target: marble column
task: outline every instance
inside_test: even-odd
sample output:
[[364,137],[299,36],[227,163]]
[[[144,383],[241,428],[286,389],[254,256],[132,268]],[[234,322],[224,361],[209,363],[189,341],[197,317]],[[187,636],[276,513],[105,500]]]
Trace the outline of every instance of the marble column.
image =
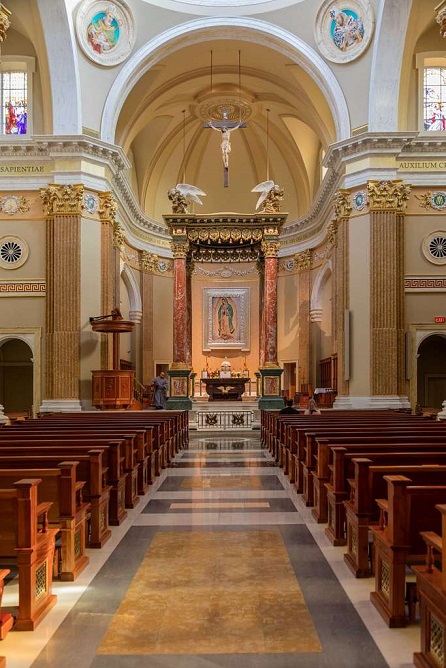
[[192,368],[192,278],[194,270],[194,264],[192,261],[186,263],[186,286],[187,308],[187,330],[186,353],[186,363],[189,368]]
[[264,256],[264,296],[263,301],[264,361],[260,370],[262,385],[262,394],[259,404],[259,409],[271,409],[283,407],[284,403],[281,394],[281,376],[284,370],[279,367],[277,359],[277,302],[278,252],[279,244],[277,240],[267,240],[262,241],[262,249]]
[[402,395],[406,394],[405,369],[404,275],[404,213],[411,188],[400,180],[393,181],[368,181],[368,193],[370,213],[370,269],[371,283],[370,306],[371,350],[371,395],[376,405],[387,404],[394,398],[394,403],[400,405]]
[[264,311],[264,366],[278,366],[277,357],[277,288],[278,266],[278,242],[264,241],[262,247],[265,257],[263,313]]
[[264,314],[264,268],[265,270],[263,259],[258,259],[257,266],[259,274],[259,343],[259,365],[261,368],[264,364],[265,356],[265,348],[264,346],[265,338],[264,323],[265,325]]
[[189,378],[191,370],[187,363],[190,348],[188,332],[188,305],[186,260],[188,249],[188,241],[182,239],[172,241],[174,282],[173,291],[173,362],[169,374],[169,398],[167,404],[167,409],[182,410],[189,410],[193,407],[189,396],[190,387]]
[[46,307],[46,317],[45,396],[40,411],[80,411],[80,328],[81,270],[81,215],[83,203],[83,184],[76,185],[50,185],[40,192],[46,218],[46,246],[47,250],[46,269],[47,288]]

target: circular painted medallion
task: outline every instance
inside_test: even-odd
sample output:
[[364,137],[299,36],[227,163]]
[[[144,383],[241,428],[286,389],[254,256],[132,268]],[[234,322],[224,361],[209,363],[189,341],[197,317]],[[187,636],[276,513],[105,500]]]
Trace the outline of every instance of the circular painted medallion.
[[352,196],[352,200],[353,208],[358,211],[359,211],[363,210],[367,203],[367,195],[365,191],[359,191]]
[[322,55],[331,62],[342,63],[349,62],[359,57],[368,47],[374,32],[374,17],[373,10],[368,0],[325,0],[318,12],[315,25],[315,37],[317,45]]
[[76,30],[79,43],[86,56],[96,63],[106,66],[114,66],[124,61],[130,53],[134,45],[135,39],[135,29],[133,16],[125,0],[114,0],[110,2],[106,0],[83,0],[76,17]]
[[92,214],[94,214],[98,211],[99,205],[98,198],[94,195],[91,193],[87,193],[84,198],[84,206],[87,211]]
[[432,192],[431,202],[431,206],[437,210],[441,210],[446,208],[446,192],[442,191]]

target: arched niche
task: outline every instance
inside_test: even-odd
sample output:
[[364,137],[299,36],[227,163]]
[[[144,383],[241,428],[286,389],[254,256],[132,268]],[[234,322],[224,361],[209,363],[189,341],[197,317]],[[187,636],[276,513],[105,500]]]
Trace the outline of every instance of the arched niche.
[[[439,359],[438,354],[439,349],[446,351],[446,328],[444,324],[410,324],[409,332],[406,342],[406,368],[409,379],[411,407],[414,411],[419,399],[423,399],[426,393],[426,384],[443,386],[443,375],[445,394],[438,406],[430,406],[428,407],[441,409],[441,404],[446,398],[446,355]],[[430,355],[432,359],[432,364],[427,359]],[[422,382],[424,387],[419,387]],[[444,365],[441,359],[445,359]]]
[[14,341],[18,341],[25,345],[29,348],[30,354],[29,360],[32,362],[32,410],[34,417],[40,408],[41,396],[41,328],[14,328],[10,329],[0,328],[0,351],[4,344]]

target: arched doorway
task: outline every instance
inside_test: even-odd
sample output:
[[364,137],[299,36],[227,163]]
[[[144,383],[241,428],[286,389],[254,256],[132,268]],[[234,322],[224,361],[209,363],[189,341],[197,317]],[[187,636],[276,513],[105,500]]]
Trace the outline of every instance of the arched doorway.
[[431,334],[422,341],[418,348],[417,373],[417,404],[423,407],[429,408],[440,409],[443,401],[446,399],[446,336],[441,334]]
[[22,340],[17,338],[13,338],[7,340],[0,344],[0,404],[3,404],[5,414],[20,413],[32,413],[33,407],[33,354],[29,345]]

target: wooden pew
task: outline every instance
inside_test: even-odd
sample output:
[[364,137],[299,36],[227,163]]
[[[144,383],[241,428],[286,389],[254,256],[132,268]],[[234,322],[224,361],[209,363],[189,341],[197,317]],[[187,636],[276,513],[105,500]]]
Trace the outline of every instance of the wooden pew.
[[[387,483],[383,476],[388,475],[403,475],[409,477],[414,485],[441,485],[446,479],[446,452],[443,465],[428,465],[416,464],[414,457],[412,464],[404,464],[404,455],[400,455],[400,463],[391,465],[385,464],[378,465],[369,458],[353,458],[354,472],[354,478],[350,480],[350,499],[344,502],[346,512],[347,538],[347,552],[344,556],[344,561],[356,577],[369,577],[372,573],[372,567],[369,557],[369,525],[379,522],[379,509],[373,499],[385,497],[387,490]],[[417,453],[419,461],[423,461],[423,453]]]
[[62,581],[74,581],[78,575],[89,563],[89,559],[86,554],[87,530],[87,514],[90,510],[90,503],[83,502],[82,493],[85,482],[76,480],[77,461],[60,462],[57,469],[29,468],[15,469],[0,468],[0,489],[12,488],[13,483],[26,477],[40,478],[40,483],[38,489],[38,500],[52,503],[48,513],[49,526],[57,528],[61,535],[60,566],[58,573]]
[[[19,603],[15,629],[19,631],[29,631],[35,629],[56,602],[56,596],[52,594],[52,571],[57,529],[49,529],[47,525],[47,516],[51,503],[37,503],[39,479],[22,479],[14,484],[12,489],[0,490],[0,560],[4,563],[16,563],[18,568]],[[39,529],[39,518],[41,518],[42,525]]]
[[[103,443],[110,442],[120,442],[119,448],[123,459],[120,476],[124,478],[125,490],[125,508],[134,508],[139,501],[138,490],[138,477],[139,465],[137,461],[138,445],[136,432],[130,432],[126,430],[119,432],[111,427],[96,427],[77,425],[61,426],[57,428],[48,428],[36,421],[29,420],[26,427],[8,427],[0,431],[0,445],[5,442],[24,439],[62,441],[74,441],[89,440],[91,447],[95,447],[93,441],[97,439],[103,439]],[[118,483],[118,477],[114,476],[112,487],[116,487]],[[113,467],[109,464],[109,472],[111,473]]]
[[2,599],[4,588],[4,583],[5,579],[10,572],[9,569],[0,569],[0,640],[4,640],[4,639],[9,631],[14,625],[14,618],[11,614],[6,612],[2,614]]
[[84,497],[91,505],[91,514],[89,526],[89,533],[88,548],[101,548],[111,536],[109,525],[109,514],[110,488],[106,483],[106,471],[103,467],[103,450],[90,450],[85,455],[75,454],[70,456],[69,451],[65,450],[62,456],[50,450],[44,455],[36,455],[34,448],[29,455],[24,449],[18,454],[15,448],[6,456],[0,449],[0,468],[17,469],[29,469],[33,470],[38,467],[51,468],[57,469],[62,460],[77,460],[77,472],[80,478],[85,479]]
[[439,503],[446,503],[446,486],[412,486],[409,478],[401,475],[385,476],[387,483],[387,498],[376,500],[381,512],[379,525],[370,527],[373,536],[374,550],[375,590],[371,594],[369,598],[390,628],[406,626],[405,595],[406,564],[423,562],[425,550],[423,540],[419,534],[422,529],[438,533],[441,529],[440,517],[435,507]]
[[[416,576],[417,588],[416,596],[419,602],[421,635],[420,652],[414,653],[414,665],[418,668],[438,668],[444,655],[444,630],[446,626],[446,547],[444,543],[446,539],[446,505],[441,504],[436,506],[441,516],[441,535],[431,531],[421,531],[421,535],[427,546],[426,565],[414,566],[413,570]],[[437,555],[437,564],[435,555]]]
[[28,437],[20,439],[13,437],[9,439],[0,439],[0,455],[12,455],[17,452],[26,449],[21,454],[36,455],[49,455],[53,453],[59,455],[61,459],[77,458],[77,455],[87,455],[91,449],[99,449],[103,451],[102,459],[103,469],[106,473],[107,484],[110,485],[109,525],[119,525],[127,518],[126,503],[126,492],[128,488],[126,484],[127,475],[124,471],[124,456],[122,452],[122,441],[111,442],[106,438],[85,438],[60,434],[58,438],[50,439],[45,433],[35,434],[23,432]]
[[[360,444],[355,447],[330,447],[330,454],[333,459],[333,463],[330,467],[330,479],[325,485],[327,492],[327,527],[324,532],[333,545],[345,545],[347,541],[346,520],[346,510],[344,504],[348,497],[348,480],[354,477],[354,469],[353,458],[358,457],[365,457],[371,459],[376,464],[399,464],[403,463],[442,464],[446,463],[446,449],[442,441],[438,443],[432,442],[422,443],[418,441],[414,443],[388,443],[385,447],[381,444]],[[419,458],[422,451],[422,459]]]

